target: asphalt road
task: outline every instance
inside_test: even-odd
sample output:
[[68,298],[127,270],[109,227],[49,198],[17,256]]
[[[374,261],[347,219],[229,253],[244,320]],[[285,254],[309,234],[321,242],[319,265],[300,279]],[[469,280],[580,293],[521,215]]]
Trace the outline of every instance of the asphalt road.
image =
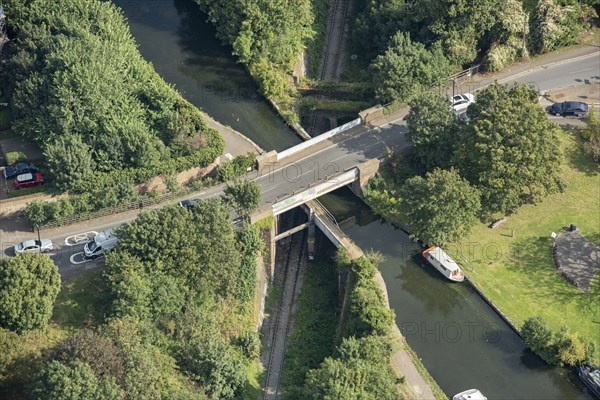
[[[320,143],[265,170],[252,173],[249,178],[255,179],[261,186],[263,191],[262,204],[274,203],[277,198],[282,198],[315,183],[324,181],[331,176],[371,159],[384,157],[390,151],[396,151],[407,145],[405,134],[407,130],[406,125],[402,120],[396,120],[382,127],[373,127],[359,126]],[[42,236],[53,240],[55,250],[49,253],[58,266],[63,279],[67,279],[77,274],[102,267],[103,261],[99,259],[83,262],[81,255],[84,238],[83,234],[88,233],[87,237],[92,237],[97,232],[115,227],[136,218],[138,210],[119,215],[100,226],[90,226],[86,223],[50,230]],[[516,77],[505,79],[502,83],[521,82],[536,82],[541,91],[592,82],[600,80],[600,65],[597,54],[586,57],[580,57],[574,61],[568,61],[560,64],[523,73]],[[205,199],[222,195],[223,185],[218,185],[188,198]],[[2,247],[6,256],[11,255],[13,244],[9,235],[2,233]],[[36,237],[32,232],[30,239]]]

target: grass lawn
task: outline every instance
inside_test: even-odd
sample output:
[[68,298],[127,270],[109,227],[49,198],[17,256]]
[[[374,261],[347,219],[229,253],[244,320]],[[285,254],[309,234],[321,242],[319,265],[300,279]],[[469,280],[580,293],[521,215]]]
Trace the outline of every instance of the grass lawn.
[[[507,316],[519,327],[530,316],[542,316],[554,331],[565,325],[572,331],[578,332],[596,344],[596,362],[600,357],[600,274],[596,275],[591,290],[586,293],[571,286],[557,274],[552,259],[552,245],[551,232],[559,233],[562,228],[575,223],[585,237],[600,245],[600,169],[582,149],[570,134],[562,133],[561,140],[564,156],[562,175],[567,186],[564,192],[547,197],[541,204],[524,206],[515,214],[510,216],[505,224],[493,230],[483,224],[477,225],[470,236],[459,243],[448,248],[452,254],[461,253],[470,263],[461,262],[461,256],[457,256],[459,263],[464,265],[467,274],[499,308]],[[510,236],[514,229],[514,237]]]

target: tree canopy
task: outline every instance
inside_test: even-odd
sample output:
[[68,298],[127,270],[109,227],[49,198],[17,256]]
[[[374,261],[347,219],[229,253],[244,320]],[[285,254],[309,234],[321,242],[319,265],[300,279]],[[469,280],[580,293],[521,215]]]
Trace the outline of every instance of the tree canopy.
[[447,170],[436,169],[431,172],[427,173],[425,177],[416,176],[407,180],[400,190],[400,205],[404,218],[412,237],[431,245],[442,245],[456,240],[468,234],[470,229],[477,220],[476,216],[480,209],[480,195],[479,191],[470,186],[468,182],[459,176],[455,169]]
[[477,101],[469,107],[470,124],[463,129],[460,148],[457,152],[458,165],[462,173],[470,182],[481,190],[483,211],[510,214],[523,204],[538,202],[548,194],[560,191],[564,188],[559,173],[561,156],[558,139],[558,126],[548,120],[545,110],[537,103],[538,94],[534,87],[516,84],[512,86],[496,84],[489,86],[478,94]]
[[257,208],[260,203],[262,193],[260,185],[253,181],[247,180],[239,180],[231,184],[227,184],[224,191],[227,201],[232,204],[236,212],[241,215],[247,215]]
[[26,253],[19,254],[15,257],[0,260],[0,326],[19,333],[45,327],[51,317],[55,300],[60,290],[61,284],[58,269],[54,263],[49,257],[39,254]]
[[385,53],[377,57],[370,66],[373,76],[373,81],[377,100],[384,103],[395,101],[409,101],[421,88],[427,88],[435,84],[445,82],[448,78],[452,70],[442,51],[441,46],[433,46],[431,50],[427,50],[423,44],[411,41],[410,34],[399,32],[393,36]]
[[449,167],[459,132],[458,120],[451,109],[447,98],[429,93],[422,93],[409,103],[410,110],[406,120],[409,130],[407,136],[418,159],[424,169],[428,171],[437,167],[444,168]]

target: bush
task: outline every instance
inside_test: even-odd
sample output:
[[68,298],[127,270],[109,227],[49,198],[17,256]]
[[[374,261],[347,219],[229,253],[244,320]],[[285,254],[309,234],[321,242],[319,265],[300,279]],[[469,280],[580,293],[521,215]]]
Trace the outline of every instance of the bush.
[[24,153],[19,151],[15,151],[13,152],[8,152],[7,151],[5,160],[7,165],[13,165],[19,162],[27,161],[28,159],[27,155]]

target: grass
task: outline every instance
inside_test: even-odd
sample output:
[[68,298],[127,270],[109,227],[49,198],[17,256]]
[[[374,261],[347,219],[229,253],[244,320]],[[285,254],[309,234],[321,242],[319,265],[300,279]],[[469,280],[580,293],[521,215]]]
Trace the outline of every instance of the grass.
[[583,150],[581,146],[572,135],[564,132],[561,136],[561,144],[565,155],[562,176],[567,185],[564,192],[548,196],[541,204],[523,206],[499,228],[491,229],[484,224],[476,226],[469,237],[451,247],[451,252],[460,253],[470,261],[464,266],[467,274],[509,319],[520,327],[526,318],[539,315],[545,319],[554,331],[564,325],[591,340],[600,348],[600,274],[596,275],[591,290],[586,293],[571,286],[557,274],[552,259],[552,247],[551,232],[558,232],[573,222],[588,239],[600,245],[600,169]]
[[45,190],[44,189],[43,185],[38,185],[38,186],[26,188],[10,191],[7,196],[9,198],[13,198],[20,197],[36,193],[42,192]]
[[306,50],[307,62],[307,72],[310,77],[315,78],[319,78],[320,65],[324,50],[326,40],[328,13],[329,15],[329,0],[312,0],[312,9],[315,14],[315,19],[311,28],[315,31],[315,36],[307,44]]
[[312,98],[304,98],[301,103],[301,107],[305,110],[314,111],[318,110],[353,113],[357,113],[368,108],[372,105],[367,102],[359,101],[337,100],[319,100]]
[[68,330],[79,329],[91,325],[95,325],[101,322],[103,306],[103,286],[102,271],[96,271],[83,274],[64,283],[61,291],[55,303],[54,312],[52,318],[52,322],[59,328]]
[[260,383],[263,376],[264,371],[260,364],[258,360],[251,363],[246,371],[246,384],[239,397],[244,400],[254,400],[259,398],[262,392]]

